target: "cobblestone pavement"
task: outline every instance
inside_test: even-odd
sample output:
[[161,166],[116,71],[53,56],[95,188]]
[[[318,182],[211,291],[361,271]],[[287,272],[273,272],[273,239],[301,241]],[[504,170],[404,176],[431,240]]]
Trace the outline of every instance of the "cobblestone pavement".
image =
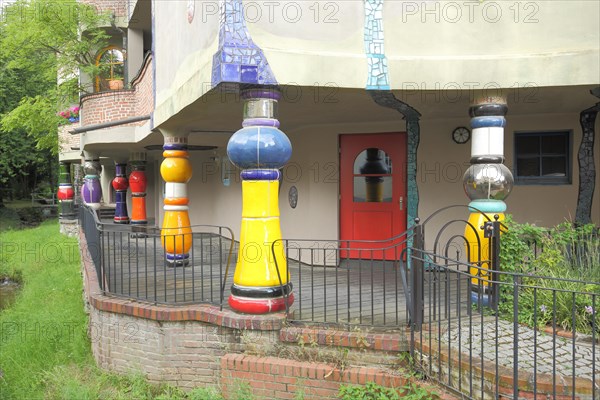
[[[570,377],[574,375],[579,378],[592,379],[594,360],[595,364],[596,385],[600,380],[600,345],[596,344],[594,349],[591,338],[576,339],[575,342],[571,339],[540,332],[521,325],[518,329],[518,367],[520,371],[525,371],[552,374],[556,371],[556,376]],[[473,357],[483,358],[484,360],[494,363],[498,360],[498,364],[513,369],[514,330],[511,322],[499,320],[496,329],[496,322],[493,318],[491,321],[485,321],[473,324],[471,330],[466,326],[461,327],[455,326],[440,337],[442,343],[450,344],[453,352],[459,350],[466,355],[471,349]]]

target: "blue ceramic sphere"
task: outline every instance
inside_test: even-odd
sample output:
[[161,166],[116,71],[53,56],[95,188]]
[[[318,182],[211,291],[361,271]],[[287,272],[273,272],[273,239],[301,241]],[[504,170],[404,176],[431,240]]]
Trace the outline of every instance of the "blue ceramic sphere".
[[248,126],[238,131],[230,138],[227,148],[227,153],[229,158],[233,164],[242,169],[257,168],[262,168],[275,169],[283,167],[289,160],[291,156],[292,148],[291,144],[287,136],[281,131],[275,127],[263,126]]

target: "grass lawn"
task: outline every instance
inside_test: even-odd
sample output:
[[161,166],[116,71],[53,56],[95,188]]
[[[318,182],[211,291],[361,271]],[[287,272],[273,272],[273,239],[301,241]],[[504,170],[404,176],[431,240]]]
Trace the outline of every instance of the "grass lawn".
[[56,220],[45,222],[35,229],[5,231],[5,225],[0,234],[0,276],[10,276],[22,281],[23,287],[15,302],[10,308],[0,311],[0,399],[165,399],[220,399],[219,395],[212,390],[198,389],[186,394],[169,386],[156,386],[148,384],[142,376],[121,376],[102,371],[95,366],[87,333],[87,317],[84,313],[78,247],[76,239],[66,237],[59,234],[58,224]]

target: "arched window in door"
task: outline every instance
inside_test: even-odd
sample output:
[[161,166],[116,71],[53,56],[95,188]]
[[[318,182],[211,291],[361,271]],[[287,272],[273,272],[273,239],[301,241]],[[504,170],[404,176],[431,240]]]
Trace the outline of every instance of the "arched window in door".
[[100,69],[100,74],[96,77],[95,88],[97,92],[101,91],[118,90],[123,88],[124,66],[124,55],[122,49],[114,46],[110,46],[102,50],[98,55],[96,59],[96,64]]
[[392,164],[391,159],[386,152],[378,148],[366,148],[355,158],[353,171],[354,177],[354,202],[392,202]]

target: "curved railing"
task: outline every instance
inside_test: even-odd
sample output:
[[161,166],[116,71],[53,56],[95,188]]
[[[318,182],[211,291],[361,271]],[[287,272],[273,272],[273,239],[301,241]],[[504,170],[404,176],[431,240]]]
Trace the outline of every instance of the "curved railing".
[[[210,225],[198,225],[190,226],[192,233],[187,235],[161,235],[159,228],[149,226],[121,225],[103,222],[98,219],[96,212],[84,206],[81,210],[81,222],[85,233],[88,246],[88,254],[95,265],[101,290],[105,294],[162,304],[178,304],[206,303],[218,305],[222,308],[226,298],[227,282],[230,277],[230,266],[236,246],[232,230],[227,227]],[[164,243],[171,241],[191,241],[189,260],[186,266],[174,266],[168,262],[164,249]]]

